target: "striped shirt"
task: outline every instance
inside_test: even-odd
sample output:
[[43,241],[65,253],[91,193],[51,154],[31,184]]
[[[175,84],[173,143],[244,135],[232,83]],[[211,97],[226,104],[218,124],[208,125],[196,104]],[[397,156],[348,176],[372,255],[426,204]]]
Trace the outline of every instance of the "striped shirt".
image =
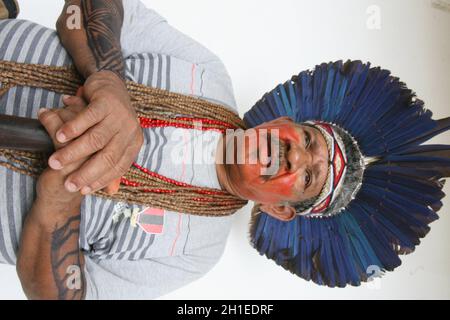
[[[212,268],[222,254],[232,221],[231,217],[209,218],[187,215],[180,212],[164,211],[163,233],[147,233],[122,212],[143,211],[145,207],[126,204],[86,195],[81,208],[80,247],[86,257],[87,299],[132,298],[155,298],[199,278]],[[124,2],[125,16],[121,38],[126,65],[126,75],[128,79],[150,86],[185,94],[198,96],[236,110],[231,81],[222,63],[215,55],[193,40],[173,28],[157,13],[144,7],[138,0],[128,0]],[[170,128],[144,129],[144,143],[136,159],[139,165],[173,179],[202,187],[220,188],[214,164],[215,154],[220,134],[213,131],[207,131]],[[59,66],[70,65],[71,60],[54,31],[28,21],[4,20],[0,22],[0,59],[26,63],[35,63]],[[15,264],[24,218],[31,208],[35,195],[35,179],[17,173],[0,166],[0,263]],[[35,118],[39,107],[58,108],[63,106],[60,95],[46,90],[23,87],[10,89],[0,100],[0,113]],[[203,161],[195,161],[200,149]]]

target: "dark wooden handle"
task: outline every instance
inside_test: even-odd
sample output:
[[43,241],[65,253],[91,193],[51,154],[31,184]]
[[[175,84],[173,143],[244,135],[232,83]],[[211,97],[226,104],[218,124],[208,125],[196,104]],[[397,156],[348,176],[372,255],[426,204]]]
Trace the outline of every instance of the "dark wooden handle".
[[39,120],[21,117],[5,115],[0,115],[0,148],[34,152],[44,152],[48,153],[54,151],[54,146],[52,141],[45,128],[41,124]]

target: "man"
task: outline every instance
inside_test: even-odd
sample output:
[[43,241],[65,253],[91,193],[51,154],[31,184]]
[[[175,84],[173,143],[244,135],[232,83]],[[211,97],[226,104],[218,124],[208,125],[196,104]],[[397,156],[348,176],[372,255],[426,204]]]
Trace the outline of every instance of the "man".
[[[301,73],[264,96],[243,118],[250,129],[227,137],[212,130],[183,129],[180,135],[172,124],[144,131],[145,138],[136,160],[144,172],[151,172],[182,188],[185,184],[224,191],[235,197],[256,202],[251,231],[251,242],[259,252],[300,277],[329,287],[361,284],[369,279],[371,267],[391,271],[400,264],[399,254],[411,252],[428,230],[442,204],[442,179],[450,175],[449,145],[421,146],[429,138],[450,128],[450,119],[435,121],[408,89],[388,72],[357,61],[340,62],[318,65],[315,70]],[[49,160],[50,167],[39,177],[35,196],[29,196],[26,206],[14,186],[27,183],[21,190],[34,190],[33,180],[3,170],[8,197],[1,218],[3,237],[0,248],[4,261],[13,263],[18,248],[18,273],[27,295],[32,298],[151,298],[172,290],[203,275],[220,256],[229,228],[229,217],[211,218],[167,210],[164,205],[146,208],[98,198],[91,193],[106,186],[111,194],[117,189],[117,184],[109,185],[109,180],[118,177],[126,167],[139,134],[123,83],[122,65],[126,65],[126,77],[134,81],[193,95],[233,108],[234,103],[227,74],[219,61],[207,51],[169,27],[153,12],[147,11],[136,1],[103,3],[86,1],[82,4],[85,30],[66,35],[60,21],[61,36],[81,73],[87,78],[81,97],[64,98],[68,108],[57,110],[40,109],[39,119],[50,135],[57,151]],[[48,40],[24,41],[36,34],[35,25],[8,21],[0,26],[0,36],[5,38],[2,60],[63,65],[67,54],[50,35]],[[58,105],[59,97],[53,93],[41,91],[39,82],[31,87],[4,88],[5,113],[34,116],[40,106]],[[255,131],[259,143],[243,147],[244,162],[223,163],[222,157],[239,158],[238,148],[231,142]],[[248,161],[256,154],[264,153],[274,141],[281,143],[279,151]],[[122,63],[117,36],[122,19],[122,49],[128,58]],[[1,62],[0,72],[5,78],[16,72]],[[192,160],[200,149],[207,160],[199,165]],[[134,49],[128,48],[133,35],[139,35],[139,42]],[[146,223],[136,223],[136,213],[145,216]],[[141,52],[158,52],[158,57],[145,55]],[[23,231],[17,223],[26,216]],[[15,154],[1,153],[16,161]],[[199,196],[196,205],[206,206]],[[116,123],[121,118],[125,131]],[[277,170],[267,172],[275,162]],[[129,57],[126,50],[139,54]],[[21,245],[16,244],[21,232]],[[58,55],[50,54],[55,47]]]
[[[175,128],[145,130],[143,147],[129,99],[123,82],[125,78],[151,86],[199,97],[217,102],[235,110],[235,103],[229,76],[219,59],[199,44],[170,27],[158,14],[135,1],[125,1],[68,1],[58,24],[60,37],[68,52],[64,50],[53,32],[27,21],[2,21],[0,25],[1,49],[0,60],[57,65],[70,65],[69,53],[81,74],[86,78],[83,98],[63,97],[69,113],[42,112],[40,119],[54,139],[57,151],[49,160],[50,169],[41,177],[37,186],[36,181],[1,168],[2,188],[13,185],[2,192],[8,195],[2,205],[1,262],[16,263],[26,294],[32,298],[154,298],[190,282],[206,273],[219,260],[232,222],[230,217],[212,219],[165,211],[163,229],[155,233],[147,233],[143,228],[133,227],[123,213],[136,208],[88,195],[106,186],[111,180],[120,176],[137,156],[137,162],[163,175],[192,184],[227,190],[241,198],[264,202],[263,209],[284,220],[293,220],[296,211],[288,204],[318,196],[326,177],[327,155],[325,140],[316,128],[298,126],[286,117],[268,125],[285,129],[281,131],[291,143],[290,173],[282,173],[293,187],[286,188],[283,180],[267,179],[260,171],[260,163],[247,166],[233,165],[215,165],[221,135],[210,132],[202,133],[203,150],[209,162],[196,165],[192,159],[199,133],[191,134],[192,141],[181,165],[171,164],[171,154],[176,153],[180,142],[171,140]],[[18,87],[2,98],[2,113],[36,117],[40,106],[61,107],[60,96],[44,90]],[[80,266],[85,280],[80,287],[70,290],[64,287],[70,265]],[[83,10],[83,29],[70,30],[67,25],[73,3]],[[62,242],[55,242],[55,234],[73,235]],[[312,141],[319,147],[309,152],[306,147]],[[315,158],[305,162],[303,156],[310,153]],[[313,166],[321,175],[314,174],[308,169]],[[108,190],[117,190],[117,183],[113,183]],[[55,123],[62,126],[55,132]],[[81,249],[80,254],[69,255]],[[90,106],[85,108],[84,98]],[[87,195],[81,201],[80,194]]]

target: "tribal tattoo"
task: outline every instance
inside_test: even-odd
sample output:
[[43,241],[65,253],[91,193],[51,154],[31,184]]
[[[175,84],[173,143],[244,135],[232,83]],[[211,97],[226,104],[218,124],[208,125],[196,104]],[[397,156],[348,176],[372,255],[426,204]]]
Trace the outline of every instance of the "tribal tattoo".
[[125,64],[121,49],[120,38],[124,15],[122,0],[84,0],[81,2],[84,20],[84,25],[86,32],[89,46],[95,59],[98,71],[105,70],[114,72],[124,79]]
[[51,260],[51,266],[54,283],[57,289],[57,298],[60,300],[80,300],[84,298],[85,290],[85,280],[82,268],[81,253],[79,249],[79,235],[80,215],[76,215],[68,219],[62,227],[56,226],[51,238],[51,250],[50,254]]

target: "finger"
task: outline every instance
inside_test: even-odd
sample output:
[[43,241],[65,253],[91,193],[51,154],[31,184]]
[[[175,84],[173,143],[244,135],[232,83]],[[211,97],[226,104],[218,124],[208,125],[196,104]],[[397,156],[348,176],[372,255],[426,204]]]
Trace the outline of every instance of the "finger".
[[63,98],[63,102],[66,107],[75,108],[75,110],[80,112],[88,106],[87,102],[81,97],[77,96],[64,96]]
[[55,149],[61,148],[64,144],[59,143],[56,138],[56,134],[57,130],[65,123],[63,121],[57,113],[52,110],[51,110],[43,108],[38,111],[38,118],[39,120],[46,130],[51,138],[55,146]]
[[[107,182],[115,178],[113,173],[105,175],[92,184],[91,186],[82,188],[81,193],[85,194],[97,191],[103,189],[103,191],[111,195],[113,195],[119,191],[122,176],[125,175],[126,171],[120,176],[111,182]],[[129,169],[134,161],[133,157],[126,155],[133,154],[133,149],[139,151],[141,144],[139,144],[133,148],[132,147],[128,148],[130,151],[124,153],[124,155],[119,162],[119,166],[125,168]],[[121,163],[125,163],[122,165]]]
[[[110,183],[103,189],[107,194],[112,195],[116,194],[119,190],[120,188],[121,178],[117,178]],[[83,193],[83,190],[82,191]]]
[[118,166],[122,168],[127,168],[123,174],[118,174],[112,171],[109,172],[105,175],[101,177],[96,181],[89,186],[81,188],[81,193],[85,195],[91,193],[95,193],[95,192],[103,189],[105,192],[111,195],[117,193],[120,188],[121,178],[125,175],[127,170],[131,167],[134,159],[130,163],[127,157],[123,156],[119,161]]
[[57,133],[57,138],[59,142],[63,143],[79,137],[83,134],[90,128],[101,122],[103,120],[108,116],[106,109],[101,103],[94,103],[85,108],[78,114],[76,118],[64,124],[61,129]]
[[[65,147],[55,152],[51,157],[51,158],[60,163],[63,167],[79,160],[83,158],[91,156],[100,150],[102,150],[113,138],[116,133],[112,131],[108,122],[101,122],[100,124],[88,130],[84,135],[70,143]],[[117,149],[122,151],[126,148],[125,141],[120,144],[121,149]]]
[[68,108],[58,108],[60,109],[55,109],[54,112],[58,114],[61,119],[62,119],[64,123],[69,121],[75,118],[78,113],[78,112]]
[[[113,180],[124,175],[135,159],[135,155],[138,150],[134,150],[136,147],[125,147],[130,144],[127,141],[124,145],[119,136],[115,136],[107,146],[83,164],[83,166],[76,172],[69,176],[66,182],[68,186],[70,183],[78,188],[74,189],[77,191],[85,187],[89,188],[86,193],[92,192],[92,190],[98,190],[103,188]],[[126,150],[124,151],[117,152],[117,150]]]

